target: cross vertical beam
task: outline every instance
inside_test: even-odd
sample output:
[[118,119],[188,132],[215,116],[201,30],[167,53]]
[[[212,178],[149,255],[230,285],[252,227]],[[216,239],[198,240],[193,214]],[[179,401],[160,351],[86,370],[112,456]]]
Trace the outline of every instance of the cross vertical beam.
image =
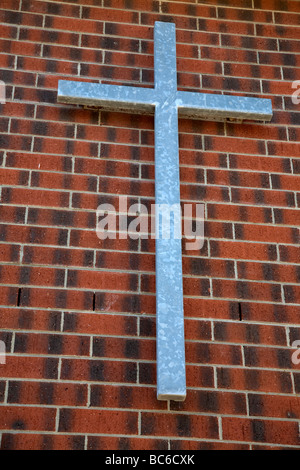
[[[156,273],[157,365],[157,399],[183,401],[186,395],[182,274],[181,233],[178,234],[178,224],[181,232],[180,216],[179,146],[178,141],[178,116],[219,121],[233,120],[241,123],[244,119],[251,120],[270,121],[272,117],[272,109],[271,100],[247,97],[177,91],[175,24],[156,22],[154,43],[155,85],[154,89],[135,87],[109,85],[60,80],[58,87],[58,102],[98,106],[104,109],[136,113],[155,114],[155,183],[156,215]],[[170,236],[166,237],[164,226],[160,211],[163,206],[173,211],[173,218],[170,229]]]
[[[155,110],[155,192],[156,214],[156,321],[157,381],[157,399],[162,400],[170,400],[183,401],[186,396],[185,358],[183,300],[182,271],[182,252],[181,239],[175,238],[176,234],[175,226],[180,210],[179,146],[178,139],[178,109],[174,101],[177,89],[176,49],[175,24],[168,25],[159,23],[155,25],[154,57],[155,71],[155,88],[160,98]],[[163,230],[163,220],[164,213],[160,209],[162,204],[169,208],[173,208],[173,220],[170,216],[170,238],[164,237]]]

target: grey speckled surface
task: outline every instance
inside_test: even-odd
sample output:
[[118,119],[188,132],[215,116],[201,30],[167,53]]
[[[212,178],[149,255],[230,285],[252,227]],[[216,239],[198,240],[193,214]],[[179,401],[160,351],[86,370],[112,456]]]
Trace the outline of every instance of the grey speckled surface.
[[[155,113],[155,191],[156,203],[160,208],[173,206],[175,210],[180,207],[179,156],[178,133],[178,116],[220,121],[229,120],[239,121],[250,120],[270,121],[272,117],[272,100],[212,94],[177,91],[176,48],[175,24],[156,21],[154,35],[154,55],[155,85],[154,89],[146,88],[86,83],[74,81],[59,81],[58,102],[97,106],[101,108],[134,113]],[[161,400],[170,400],[183,401],[186,396],[186,384],[182,271],[181,239],[175,236],[169,238],[157,237],[162,230],[162,218],[156,215],[156,314],[157,336],[157,398]],[[170,234],[174,235],[176,214],[172,219]]]

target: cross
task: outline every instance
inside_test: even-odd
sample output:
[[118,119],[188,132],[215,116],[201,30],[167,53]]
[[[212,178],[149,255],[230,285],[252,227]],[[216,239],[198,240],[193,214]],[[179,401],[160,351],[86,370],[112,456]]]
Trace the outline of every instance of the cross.
[[[208,120],[241,122],[245,119],[250,120],[270,121],[272,117],[272,109],[271,100],[255,98],[190,92],[177,90],[176,49],[176,39],[174,23],[156,22],[154,29],[154,56],[155,88],[112,85],[60,80],[58,87],[58,102],[97,106],[104,109],[134,113],[155,114],[155,204],[180,205],[178,122],[178,117],[188,117]],[[157,359],[157,399],[183,401],[186,396],[185,354],[181,239],[175,236],[168,239],[156,237],[156,321],[157,339],[156,343]],[[156,234],[160,233],[162,221],[156,216]]]

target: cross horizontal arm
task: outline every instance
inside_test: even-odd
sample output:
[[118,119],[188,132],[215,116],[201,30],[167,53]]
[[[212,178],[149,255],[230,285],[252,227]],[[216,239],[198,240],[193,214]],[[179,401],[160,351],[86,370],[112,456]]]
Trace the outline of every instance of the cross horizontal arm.
[[233,119],[234,120],[251,120],[270,121],[272,118],[272,103],[270,99],[266,99],[247,97],[200,93],[178,91],[176,97],[176,104],[178,108],[179,117],[188,117],[200,119],[221,121]]
[[156,104],[155,99],[154,89],[125,86],[121,86],[72,81],[59,80],[58,85],[58,102],[65,103],[86,105],[95,106],[108,110],[121,111],[136,113],[154,114]]

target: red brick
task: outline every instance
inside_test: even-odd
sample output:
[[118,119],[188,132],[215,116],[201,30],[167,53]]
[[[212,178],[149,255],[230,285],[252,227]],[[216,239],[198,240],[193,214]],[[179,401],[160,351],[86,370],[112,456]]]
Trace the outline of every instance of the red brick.
[[59,156],[46,156],[36,155],[29,153],[7,152],[6,167],[10,167],[32,169],[51,170],[58,169],[56,170],[62,169],[64,164],[69,158],[63,158]]
[[[53,37],[55,36],[55,32],[50,30],[37,28],[32,29],[30,28],[24,28],[20,27],[20,39],[22,42],[27,41],[31,41],[41,43],[52,43]],[[59,42],[62,46],[63,44],[73,46],[79,46],[79,34],[76,34],[76,32],[67,32],[59,31]]]
[[33,379],[58,379],[58,359],[56,358],[39,357],[20,355],[22,356],[14,355],[6,355],[6,364],[1,366],[1,373],[3,378]]
[[209,340],[209,342],[212,338],[212,330],[211,323],[208,321],[203,320],[199,319],[196,320],[192,319],[187,319],[186,317],[185,322],[185,333],[186,337],[190,340]]
[[[33,288],[23,287],[20,292],[20,303],[18,306],[24,307],[43,308],[68,308],[72,310],[83,310],[81,309],[92,311],[93,309],[93,292],[75,291],[70,292],[70,291],[62,289],[50,289],[31,287]],[[9,305],[13,305],[17,306],[18,291],[17,287],[3,288],[2,296],[7,299]]]
[[1,259],[3,263],[8,262],[14,262],[18,261],[20,253],[20,246],[16,245],[5,245],[1,244],[0,247],[0,253]]
[[16,118],[17,117],[24,117],[25,114],[27,118],[33,117],[34,111],[34,107],[33,105],[15,102],[7,102],[6,104],[2,105],[1,106],[1,111],[3,116],[12,116]]
[[109,434],[124,434],[128,435],[137,434],[138,424],[138,413],[134,412],[124,411],[88,409],[74,409],[66,408],[61,410],[60,414],[59,429],[60,432],[73,431],[71,432],[94,434],[104,433]]
[[242,321],[236,322],[230,322],[214,321],[214,337],[216,341],[246,344],[254,344],[277,345],[287,346],[287,340],[285,328],[280,326],[266,325],[259,325]]
[[210,259],[209,261],[205,260],[202,258],[189,258],[183,257],[183,272],[185,276],[189,276],[191,274],[199,276],[208,276],[212,271],[216,277],[221,277],[230,278],[234,277],[234,267],[232,262],[225,260]]
[[296,319],[298,311],[292,306],[276,304],[268,304],[264,303],[250,304],[244,301],[242,305],[243,317],[245,314],[245,319],[248,319],[252,321],[258,321],[262,320],[269,322],[273,322],[286,324],[287,323],[293,323]]
[[274,348],[268,347],[268,348],[256,346],[248,346],[244,348],[245,360],[245,365],[248,367],[275,368],[283,369],[286,371],[293,368],[297,369],[298,367],[292,363],[292,353],[290,349],[281,348]]
[[56,410],[52,408],[42,408],[36,407],[36,408],[16,406],[12,407],[4,406],[1,411],[0,425],[2,429],[26,430],[39,431],[55,431],[55,422]]
[[37,13],[46,14],[51,12],[52,15],[57,15],[69,17],[80,17],[80,7],[72,5],[60,4],[58,6],[58,10],[56,11],[50,8],[48,4],[44,2],[40,1],[26,1],[22,3],[22,11],[28,11],[32,13]]
[[0,19],[1,23],[18,25],[35,27],[39,27],[43,25],[43,16],[40,14],[21,13],[21,12],[10,10],[10,3],[9,8],[0,10]]
[[109,21],[119,22],[116,20],[122,19],[123,22],[128,23],[137,23],[138,21],[137,15],[131,12],[126,9],[122,11],[122,15],[117,14],[113,9],[96,7],[96,8],[83,7],[83,12],[82,14],[84,18],[88,18],[91,20],[97,20],[101,17],[101,20],[106,22]]
[[103,33],[103,22],[104,18],[100,17],[102,21],[92,21],[85,19],[68,19],[66,22],[66,19],[62,17],[56,17],[46,16],[45,25],[46,28],[50,28],[53,30],[59,30],[70,31],[78,33],[101,34]]
[[73,250],[69,248],[64,248],[35,246],[24,247],[23,259],[26,263],[30,260],[31,265],[32,264],[49,266],[54,265],[67,267],[78,266],[76,267],[85,266],[93,266],[93,252],[86,250]]
[[[251,51],[248,53],[247,51],[235,49],[232,50],[224,48],[216,47],[208,47],[206,46],[201,48],[201,57],[212,60],[230,62],[240,62],[245,63],[243,62],[257,63],[257,58],[255,53]],[[232,27],[235,28],[237,24],[231,23]],[[228,22],[227,25],[231,25]],[[247,24],[245,27],[247,28]]]
[[229,443],[225,443],[221,441],[197,441],[174,439],[175,440],[170,439],[171,446],[171,450],[175,451],[178,450],[200,451],[203,450],[219,450],[223,451],[228,450],[250,450],[250,445],[245,444]]
[[2,192],[6,191],[4,199],[4,202],[12,204],[16,204],[21,205],[25,200],[27,204],[33,206],[60,207],[69,207],[69,197],[68,193],[62,194],[56,191],[38,189],[8,188],[3,187]]
[[12,433],[2,433],[1,450],[49,450],[49,448],[56,450],[84,450],[85,446],[85,441],[84,436],[79,435],[63,435],[47,434],[46,439],[44,434],[27,433],[23,432],[19,434]]
[[7,169],[1,168],[0,171],[0,180],[3,188],[4,184],[11,185],[27,186],[29,183],[29,172],[24,170],[25,171]]
[[210,5],[204,6],[206,5],[197,5],[191,6],[187,4],[182,4],[178,2],[169,3],[164,1],[162,5],[162,11],[167,14],[185,16],[198,17],[200,16],[208,18],[216,17],[216,9]]
[[[276,24],[297,25],[299,24],[299,10],[298,5],[297,6],[295,1],[293,5],[292,5],[291,1],[290,4],[290,11],[294,11],[298,14],[282,12],[275,12],[275,20]],[[293,6],[297,9],[293,10]]]
[[[205,150],[212,150],[220,152],[231,152],[234,147],[236,153],[241,153],[241,152],[249,154],[266,154],[263,141],[248,139],[242,139],[229,137],[225,139],[220,137],[205,137]],[[259,132],[257,136],[259,138]]]
[[293,419],[299,419],[299,397],[286,396],[266,395],[264,396],[256,394],[248,394],[249,404],[249,412],[250,416],[276,417],[286,419],[286,418]]
[[[94,230],[72,230],[70,238],[70,245],[73,247],[78,247],[80,248],[85,247],[91,249],[102,249],[122,251],[136,251],[137,247],[136,240],[132,244],[130,239],[117,239],[108,238],[104,240],[100,240],[97,236]],[[80,207],[84,208],[84,204]]]
[[177,30],[176,33],[177,42],[180,43],[186,43],[194,45],[219,45],[219,35],[215,33],[211,33],[210,31],[203,32],[205,31],[198,31],[190,30],[192,31],[181,30]]
[[[256,31],[258,36],[262,36],[272,38],[277,38],[278,36],[278,30],[276,29],[276,25],[268,24],[269,25],[263,24],[260,24],[256,25]],[[281,26],[281,36],[282,36],[286,39],[290,38],[291,39],[295,40],[300,38],[300,28],[291,27],[287,26]]]
[[[177,16],[176,19],[176,24],[177,28],[181,29],[196,30],[197,28],[197,20],[196,18],[192,18],[181,16]],[[161,15],[157,14],[145,13],[141,12],[141,24],[145,25],[149,25],[153,26],[156,21],[160,21],[162,19]]]
[[12,41],[0,40],[1,51],[6,52],[12,54],[26,56],[35,56],[35,55],[39,56],[41,53],[41,46],[40,44],[28,43],[21,43],[18,41]]
[[[128,440],[122,437],[106,436],[90,436],[88,439],[88,450],[101,450],[122,449],[127,448]],[[167,450],[168,448],[168,440],[163,438],[151,438],[151,439],[143,437],[139,438],[132,436],[130,438],[130,450],[144,450],[149,451],[154,449]]]
[[264,394],[271,393],[286,393],[290,394],[293,393],[291,378],[289,372],[281,371],[280,372],[272,370],[264,369],[239,368],[217,368],[217,384],[218,388],[223,388],[242,391],[246,390],[263,392]]
[[[177,62],[179,66],[177,66],[179,71],[184,71],[183,77],[186,77],[186,72],[190,72],[193,74],[201,73],[202,74],[214,74],[218,68],[219,65],[212,61],[204,60],[199,60],[195,54],[196,59],[191,59],[192,54],[186,54],[188,58],[187,59],[179,58]],[[184,80],[185,86],[187,86],[186,80]]]
[[234,241],[227,241],[223,240],[222,242],[216,241],[212,241],[210,242],[212,249],[212,256],[228,259],[253,260],[258,260],[273,261],[277,259],[276,250],[275,245],[271,245],[260,243],[246,243]]
[[[255,0],[254,3],[254,7],[259,9],[274,10],[280,11],[278,0],[267,0],[262,4],[259,0]],[[287,0],[286,4],[286,8],[283,9],[292,12],[299,12],[299,6],[297,0]]]
[[186,347],[186,361],[189,363],[193,363],[197,362],[209,364],[229,364],[242,365],[242,354],[240,346],[220,344],[210,343],[201,343],[187,342]]
[[213,280],[213,292],[216,297],[239,298],[247,300],[256,300],[267,301],[280,302],[282,301],[281,288],[280,284],[259,283],[255,282],[240,281],[218,280]]
[[264,138],[268,140],[287,140],[286,129],[283,127],[267,125],[250,124],[244,123],[242,125],[234,124],[227,124],[227,135],[231,136],[240,137],[247,138],[245,137],[252,138],[256,138],[259,136],[260,140]]
[[225,71],[226,75],[238,77],[254,78],[275,79],[281,79],[281,71],[279,66],[273,66],[275,65],[270,66],[258,65],[260,66],[249,64],[231,63],[229,64],[225,64]]
[[257,224],[262,223],[272,223],[272,216],[271,209],[254,206],[240,206],[236,204],[210,204],[208,201],[207,206],[208,219],[231,221],[236,222],[249,222]]
[[293,262],[294,259],[299,259],[299,256],[300,250],[298,246],[286,246],[282,245],[284,246],[279,246],[280,260],[282,261],[289,262]]
[[63,359],[62,363],[61,376],[63,380],[100,382],[123,383],[129,384],[130,383],[136,383],[137,367],[135,362],[110,360],[106,359],[81,359],[75,358],[73,359]]
[[263,92],[267,94],[274,95],[286,95],[290,97],[292,95],[293,91],[292,85],[292,81],[287,80],[283,82],[284,81],[270,81],[268,82],[263,80],[262,83]]
[[218,429],[217,418],[213,417],[196,415],[172,414],[160,413],[156,414],[148,412],[150,413],[142,413],[141,427],[143,436],[149,434],[153,435],[176,436],[179,434],[183,437],[196,438],[218,438]]
[[297,56],[281,53],[267,52],[262,52],[260,53],[259,54],[259,60],[260,64],[269,64],[271,63],[274,67],[274,65],[285,66],[289,65],[289,60],[292,60],[294,65],[299,68],[299,63],[297,60]]
[[275,243],[286,243],[290,244],[293,243],[297,243],[297,235],[299,241],[299,233],[297,234],[297,229],[295,230],[291,228],[285,227],[280,227],[260,225],[250,225],[246,224],[242,225],[238,225],[238,232],[240,228],[242,232],[237,234],[239,239],[243,239],[251,241],[255,241]]
[[227,91],[234,92],[238,92],[241,88],[244,92],[249,93],[254,92],[259,93],[260,89],[260,85],[259,81],[252,78],[251,82],[249,79],[240,78],[236,79],[231,77],[224,77],[226,78],[215,76],[210,76],[204,75],[202,79],[203,89],[224,89],[227,93]]
[[255,280],[273,280],[277,282],[283,281],[285,282],[296,283],[298,278],[298,271],[295,266],[287,265],[276,264],[274,263],[262,264],[255,262],[237,262],[237,269],[239,278],[243,278]]
[[131,275],[126,273],[108,272],[103,271],[93,272],[88,271],[86,272],[80,270],[78,271],[69,271],[68,286],[81,288],[92,289],[107,290],[114,286],[113,290],[137,291],[137,279],[136,275]]
[[[127,408],[131,407],[134,409],[157,410],[166,410],[166,403],[157,400],[155,388],[151,387],[126,386],[112,385],[101,385],[91,385],[91,406],[96,407],[119,408]],[[144,397],[141,403],[141,395]]]
[[294,303],[298,304],[299,303],[300,295],[300,286],[298,285],[285,285],[284,287],[284,291],[285,301],[288,303]]
[[192,317],[203,318],[220,318],[229,319],[236,314],[236,319],[238,319],[238,308],[234,308],[239,306],[227,301],[214,298],[202,298],[202,299],[195,297],[190,298],[184,297],[184,302],[185,312],[188,312],[188,315]]
[[267,172],[279,172],[277,173],[287,172],[287,168],[290,168],[290,164],[287,159],[269,156],[265,157],[261,155],[255,156],[235,155],[230,155],[229,158],[231,168],[234,169],[258,171]]
[[57,334],[56,335],[25,333],[16,333],[14,352],[17,353],[21,352],[23,353],[40,355],[81,356],[89,356],[90,342],[89,338],[84,336],[77,336],[67,335],[65,336]]
[[0,54],[0,62],[1,68],[6,69],[13,69],[14,67],[14,57],[6,54]]
[[12,150],[29,151],[31,147],[32,140],[32,136],[18,136],[10,134],[3,134],[1,138],[1,145],[3,149],[5,149],[9,148]]
[[58,123],[48,123],[41,121],[17,120],[11,119],[11,131],[17,134],[21,134],[45,135],[53,135],[57,137],[70,137],[74,136],[74,126],[68,126],[64,124]]
[[38,72],[42,72],[66,74],[75,75],[77,72],[77,64],[72,62],[62,61],[55,60],[42,58],[22,57],[18,56],[17,69],[23,70],[24,68],[30,71]]
[[237,440],[248,441],[262,442],[277,443],[279,440],[281,444],[292,445],[299,445],[298,423],[285,421],[275,421],[234,418],[227,417],[222,419],[223,438],[229,440]]
[[207,180],[208,184],[212,184],[228,186],[234,186],[257,187],[261,187],[263,184],[263,187],[269,188],[270,186],[269,178],[267,173],[243,172],[223,170],[213,170],[209,169],[211,170],[207,170]]
[[295,207],[295,200],[293,192],[288,192],[273,190],[258,189],[256,190],[244,188],[232,188],[232,202],[236,203],[247,204],[254,204],[254,203],[272,207],[276,206],[283,207]]
[[[157,7],[156,3],[151,0],[135,0],[128,5],[126,1],[127,0],[104,0],[104,7],[108,7],[114,9],[122,9],[137,10],[141,9],[144,11],[152,11],[152,10],[156,11]],[[94,3],[90,0],[86,3],[90,4]],[[191,1],[195,2],[195,0]]]
[[296,191],[299,189],[300,183],[300,175],[280,175],[279,180],[280,188],[284,190],[291,191]]
[[[80,312],[80,315],[70,313],[65,318],[64,332],[75,332],[85,334],[99,334],[100,331],[102,335],[137,336],[137,323],[136,318],[125,314],[109,314],[109,309],[102,306],[103,313],[97,312],[97,314]],[[121,310],[121,308],[117,306],[116,298],[116,294],[106,294],[105,299],[108,299],[108,303],[112,310]],[[122,297],[119,293],[118,297]]]
[[[234,47],[240,49],[246,48],[252,50],[267,50],[265,51],[276,50],[277,52],[277,43],[276,39],[272,39],[261,37],[256,37],[250,36],[246,38],[244,36],[236,35],[231,35],[221,34],[221,45],[227,47]],[[235,64],[230,64],[233,69],[237,68]]]
[[65,154],[70,155],[74,152],[79,156],[97,156],[98,152],[98,143],[84,142],[78,140],[74,141],[67,141],[64,139],[56,139],[44,137],[35,138],[35,145],[34,150],[38,152],[39,150],[42,153],[47,153],[50,148],[54,154]]
[[275,218],[275,222],[278,224],[290,225],[293,226],[298,217],[298,213],[297,209],[293,210],[294,209],[284,210],[280,209],[276,209],[274,210]]
[[196,410],[201,413],[213,413],[217,411],[223,414],[231,414],[246,415],[246,396],[243,394],[212,390],[189,390],[189,399],[184,402],[171,402],[171,410],[183,412],[192,412]]
[[93,357],[100,357],[105,350],[105,355],[111,358],[120,358],[133,359],[137,358],[143,360],[153,360],[155,357],[155,341],[148,339],[129,339],[101,337],[94,337],[93,346]]
[[16,39],[17,35],[17,29],[16,27],[2,24],[1,33],[2,31],[2,37],[5,38],[10,38],[11,40]]
[[7,329],[19,330],[23,330],[26,325],[26,330],[49,331],[60,331],[61,321],[61,313],[53,311],[45,310],[37,310],[17,308],[6,308],[1,310],[0,315],[1,325]]
[[77,406],[82,406],[86,405],[88,392],[86,384],[60,383],[55,383],[32,381],[23,381],[25,382],[9,380],[7,401],[12,404],[19,403],[25,403],[29,405],[48,405],[71,406],[75,404]]
[[29,284],[33,285],[48,286],[58,285],[63,286],[64,284],[64,272],[60,272],[53,269],[37,267],[33,268],[29,267],[21,268],[17,266],[7,265],[3,267],[3,272],[5,268],[5,277],[3,280],[3,273],[0,278],[2,282],[6,280],[7,283],[13,285],[25,285]]
[[[72,47],[60,46],[46,45],[48,46],[44,46],[43,53],[43,57],[51,57],[51,59],[62,59],[79,62],[81,60],[86,63],[89,62],[97,62],[102,63],[102,51],[93,50],[85,49],[84,50],[77,48]],[[50,82],[50,77],[45,84],[46,87]]]
[[109,173],[116,177],[125,177],[134,178],[139,176],[139,164],[131,162],[124,162],[109,160],[104,160],[88,158],[76,158],[75,165],[75,172],[83,174],[98,175],[104,174],[109,171]]

